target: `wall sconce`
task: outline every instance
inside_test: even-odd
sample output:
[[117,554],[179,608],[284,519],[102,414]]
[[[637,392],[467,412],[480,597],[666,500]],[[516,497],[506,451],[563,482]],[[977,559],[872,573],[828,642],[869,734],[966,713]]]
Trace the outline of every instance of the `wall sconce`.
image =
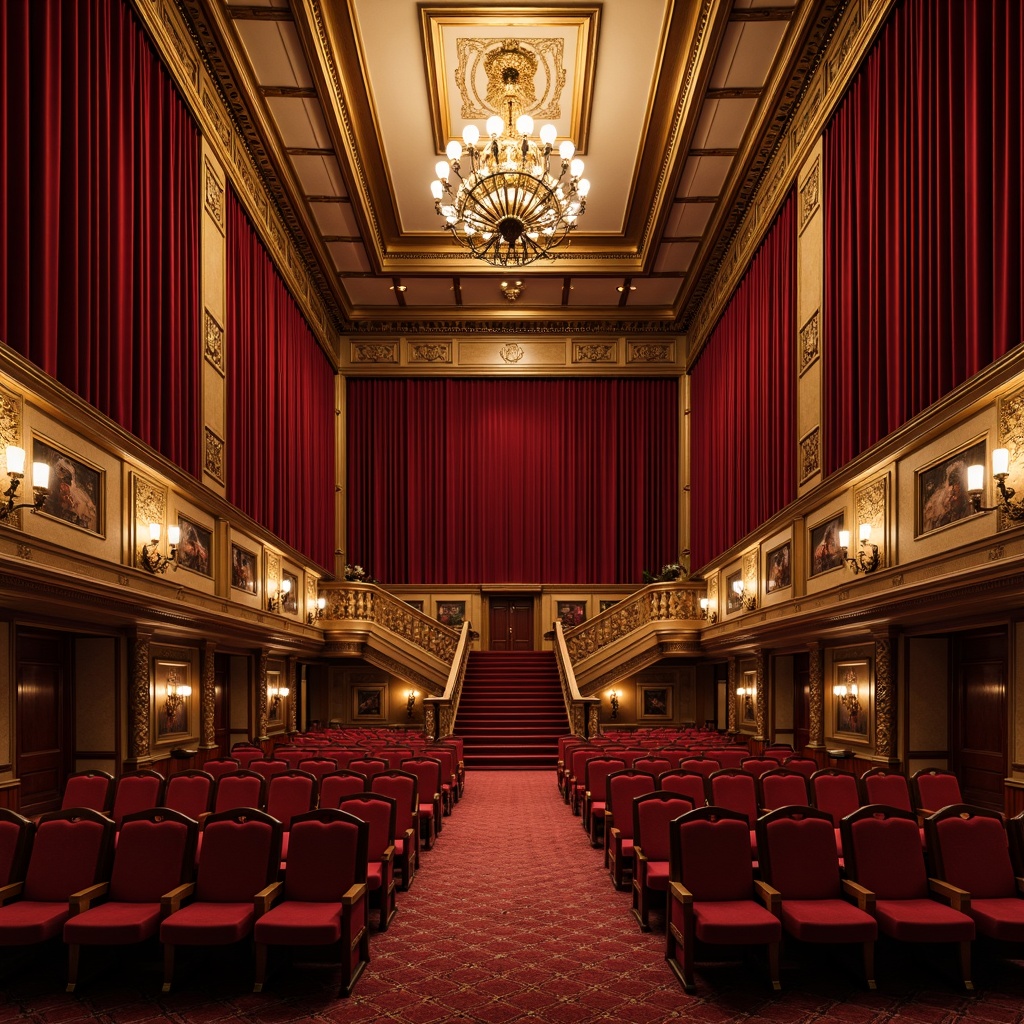
[[172,726],[185,702],[186,698],[191,695],[192,689],[190,685],[178,682],[177,672],[172,671],[168,674],[165,686],[166,697],[164,707],[168,722],[168,727]]
[[317,598],[314,610],[310,610],[307,615],[307,623],[312,625],[315,621],[324,618],[324,611],[326,603],[326,599],[322,596]]
[[717,623],[718,615],[717,611],[709,608],[710,603],[708,597],[704,597],[700,599],[701,618],[706,620],[712,625]]
[[[850,532],[842,529],[839,534],[839,542],[843,552],[844,560],[852,571],[856,574],[862,571],[866,574],[874,572],[879,566],[880,562],[877,545],[870,543],[871,529],[871,523],[862,523],[859,528],[859,534],[861,549],[856,558],[847,555],[850,538]],[[869,546],[871,550],[870,556],[866,553]]]
[[407,718],[412,718],[416,699],[418,696],[418,691],[412,690],[411,689],[407,691]]
[[280,582],[278,592],[270,594],[268,598],[268,611],[274,611],[283,608],[283,601],[291,593],[291,580],[286,578]]
[[611,719],[617,719],[617,715],[619,708],[619,692],[613,689],[608,692],[608,696],[611,709]]
[[846,711],[851,723],[855,722],[861,708],[859,701],[858,690],[855,672],[849,672],[842,683],[834,685],[833,694]]
[[1024,520],[1024,503],[1012,501],[1016,491],[1005,483],[1009,466],[1009,451],[1005,448],[999,448],[992,451],[992,470],[998,492],[998,504],[988,507],[981,506],[981,498],[983,486],[984,467],[980,465],[968,466],[968,492],[975,512],[1000,511],[1010,519],[1016,521]]
[[18,509],[29,508],[35,511],[41,508],[48,496],[50,467],[46,463],[38,462],[33,463],[32,485],[33,489],[33,500],[29,502],[17,502],[18,492],[24,474],[26,453],[22,448],[15,446],[7,446],[6,451],[7,474],[10,480],[9,488],[2,494],[7,499],[6,504],[0,506],[0,522],[5,521]]
[[161,528],[158,523],[151,523],[149,528],[151,541],[142,547],[142,562],[144,567],[152,573],[164,573],[169,565],[173,564],[175,572],[178,566],[176,561],[177,546],[180,541],[180,529],[177,525],[168,527],[169,554],[165,557],[160,554],[159,547]]
[[267,696],[270,703],[272,712],[276,714],[281,705],[282,699],[289,696],[290,690],[287,686],[272,685],[267,687]]
[[757,692],[756,686],[738,686],[735,691],[737,696],[743,698],[745,709],[745,717],[752,718],[754,714],[753,710]]
[[756,609],[756,596],[752,594],[749,595],[745,593],[744,584],[741,580],[735,580],[732,584],[733,592],[743,609],[750,611]]

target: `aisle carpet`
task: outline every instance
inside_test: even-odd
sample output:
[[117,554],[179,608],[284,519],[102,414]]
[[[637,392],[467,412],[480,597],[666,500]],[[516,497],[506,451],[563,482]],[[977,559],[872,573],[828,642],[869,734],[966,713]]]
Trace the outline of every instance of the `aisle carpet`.
[[371,962],[349,1000],[335,999],[338,978],[333,968],[274,960],[265,993],[251,995],[251,954],[246,948],[180,956],[176,991],[161,997],[159,947],[87,953],[79,996],[64,995],[64,948],[53,946],[44,955],[0,949],[0,1021],[25,1020],[48,1024],[94,1021],[128,1024],[159,1020],[182,1022],[252,1021],[273,1024],[305,1020],[346,1022],[515,1024],[535,1020],[551,1024],[693,1022],[811,1022],[964,1024],[1024,1022],[1024,964],[978,953],[973,997],[957,991],[952,951],[935,949],[912,955],[885,945],[878,949],[879,992],[868,993],[857,978],[857,957],[824,947],[787,950],[783,957],[782,994],[769,993],[762,958],[704,968],[698,975],[698,995],[685,996],[663,959],[664,935],[640,933],[629,911],[630,895],[614,891],[580,824],[559,800],[551,772],[470,772],[465,797],[448,819],[434,849],[426,853],[412,890],[399,894],[399,912],[388,932],[371,936]]

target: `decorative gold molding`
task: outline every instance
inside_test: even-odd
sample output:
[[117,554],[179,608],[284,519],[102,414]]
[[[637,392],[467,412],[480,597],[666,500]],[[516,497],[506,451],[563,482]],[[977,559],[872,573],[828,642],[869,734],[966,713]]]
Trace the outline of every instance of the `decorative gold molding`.
[[886,566],[886,524],[888,517],[888,477],[883,475],[854,490],[854,503],[855,519],[851,531],[851,536],[857,536],[856,532],[861,524],[868,523],[872,526],[872,537],[871,542],[879,548],[879,566]]
[[204,308],[204,355],[207,362],[216,369],[221,376],[225,376],[224,328],[216,319],[208,308]]
[[517,342],[508,342],[499,349],[499,355],[506,364],[515,364],[519,362],[525,354],[525,350]]
[[627,363],[667,363],[674,362],[674,342],[642,342],[628,341],[627,346]]
[[149,542],[149,524],[158,523],[163,529],[167,520],[167,507],[168,493],[166,488],[137,473],[132,473],[133,489],[133,520],[135,524],[135,540],[132,564],[139,569],[145,568],[142,558],[142,547]]
[[225,218],[224,199],[225,187],[218,172],[207,159],[204,163],[204,208],[223,234],[225,230]]
[[573,363],[617,363],[617,342],[574,342],[572,359]]
[[799,449],[800,457],[799,464],[800,472],[799,483],[802,485],[821,470],[820,436],[820,428],[816,426],[799,440]]
[[222,484],[225,484],[224,469],[224,463],[225,441],[221,438],[208,426],[204,426],[204,471]]
[[[998,434],[1000,445],[1009,450],[1009,465],[1012,475],[1007,482],[1011,486],[1021,489],[1020,467],[1024,450],[1024,388],[1013,391],[998,400]],[[998,512],[998,529],[1001,531],[1020,524],[1012,521],[1004,513]]]
[[[21,396],[0,386],[0,446],[5,452],[8,445],[25,447],[22,436],[23,426],[23,400]],[[10,514],[3,524],[20,529],[22,528],[22,514],[20,510]],[[31,452],[27,457],[27,461],[31,461]],[[6,474],[6,463],[4,469]]]
[[799,331],[799,376],[803,376],[806,371],[816,362],[820,354],[820,310],[816,309]]
[[441,342],[439,343],[411,343],[409,350],[409,361],[413,363],[439,363],[450,364],[452,360],[452,342]]
[[352,363],[374,363],[399,364],[399,341],[376,341],[374,342],[354,342],[351,347]]
[[799,186],[799,214],[800,222],[799,231],[802,232],[820,207],[820,157],[817,157],[804,180]]

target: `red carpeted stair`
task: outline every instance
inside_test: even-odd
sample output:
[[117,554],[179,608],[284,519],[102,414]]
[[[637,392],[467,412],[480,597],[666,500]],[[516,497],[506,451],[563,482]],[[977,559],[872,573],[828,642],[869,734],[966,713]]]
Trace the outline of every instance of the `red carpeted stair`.
[[470,652],[454,732],[463,739],[465,767],[469,769],[554,769],[557,759],[557,739],[569,730],[554,653],[550,652]]

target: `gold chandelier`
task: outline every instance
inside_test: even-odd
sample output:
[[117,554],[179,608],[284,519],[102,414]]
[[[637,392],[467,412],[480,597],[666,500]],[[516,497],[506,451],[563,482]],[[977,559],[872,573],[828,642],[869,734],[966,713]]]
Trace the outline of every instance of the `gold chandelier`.
[[[530,264],[561,244],[583,214],[590,184],[583,176],[583,161],[574,157],[575,147],[571,140],[563,141],[558,149],[557,177],[550,165],[558,130],[548,123],[539,130],[539,141],[531,138],[535,122],[523,109],[520,85],[528,81],[533,57],[508,40],[488,57],[489,73],[501,82],[501,104],[508,117],[494,115],[486,121],[487,139],[482,141],[477,126],[469,123],[463,131],[463,141],[451,140],[446,147],[447,160],[438,161],[431,188],[436,210],[455,240],[478,258],[497,267],[519,267]],[[459,180],[453,192],[451,173]]]

